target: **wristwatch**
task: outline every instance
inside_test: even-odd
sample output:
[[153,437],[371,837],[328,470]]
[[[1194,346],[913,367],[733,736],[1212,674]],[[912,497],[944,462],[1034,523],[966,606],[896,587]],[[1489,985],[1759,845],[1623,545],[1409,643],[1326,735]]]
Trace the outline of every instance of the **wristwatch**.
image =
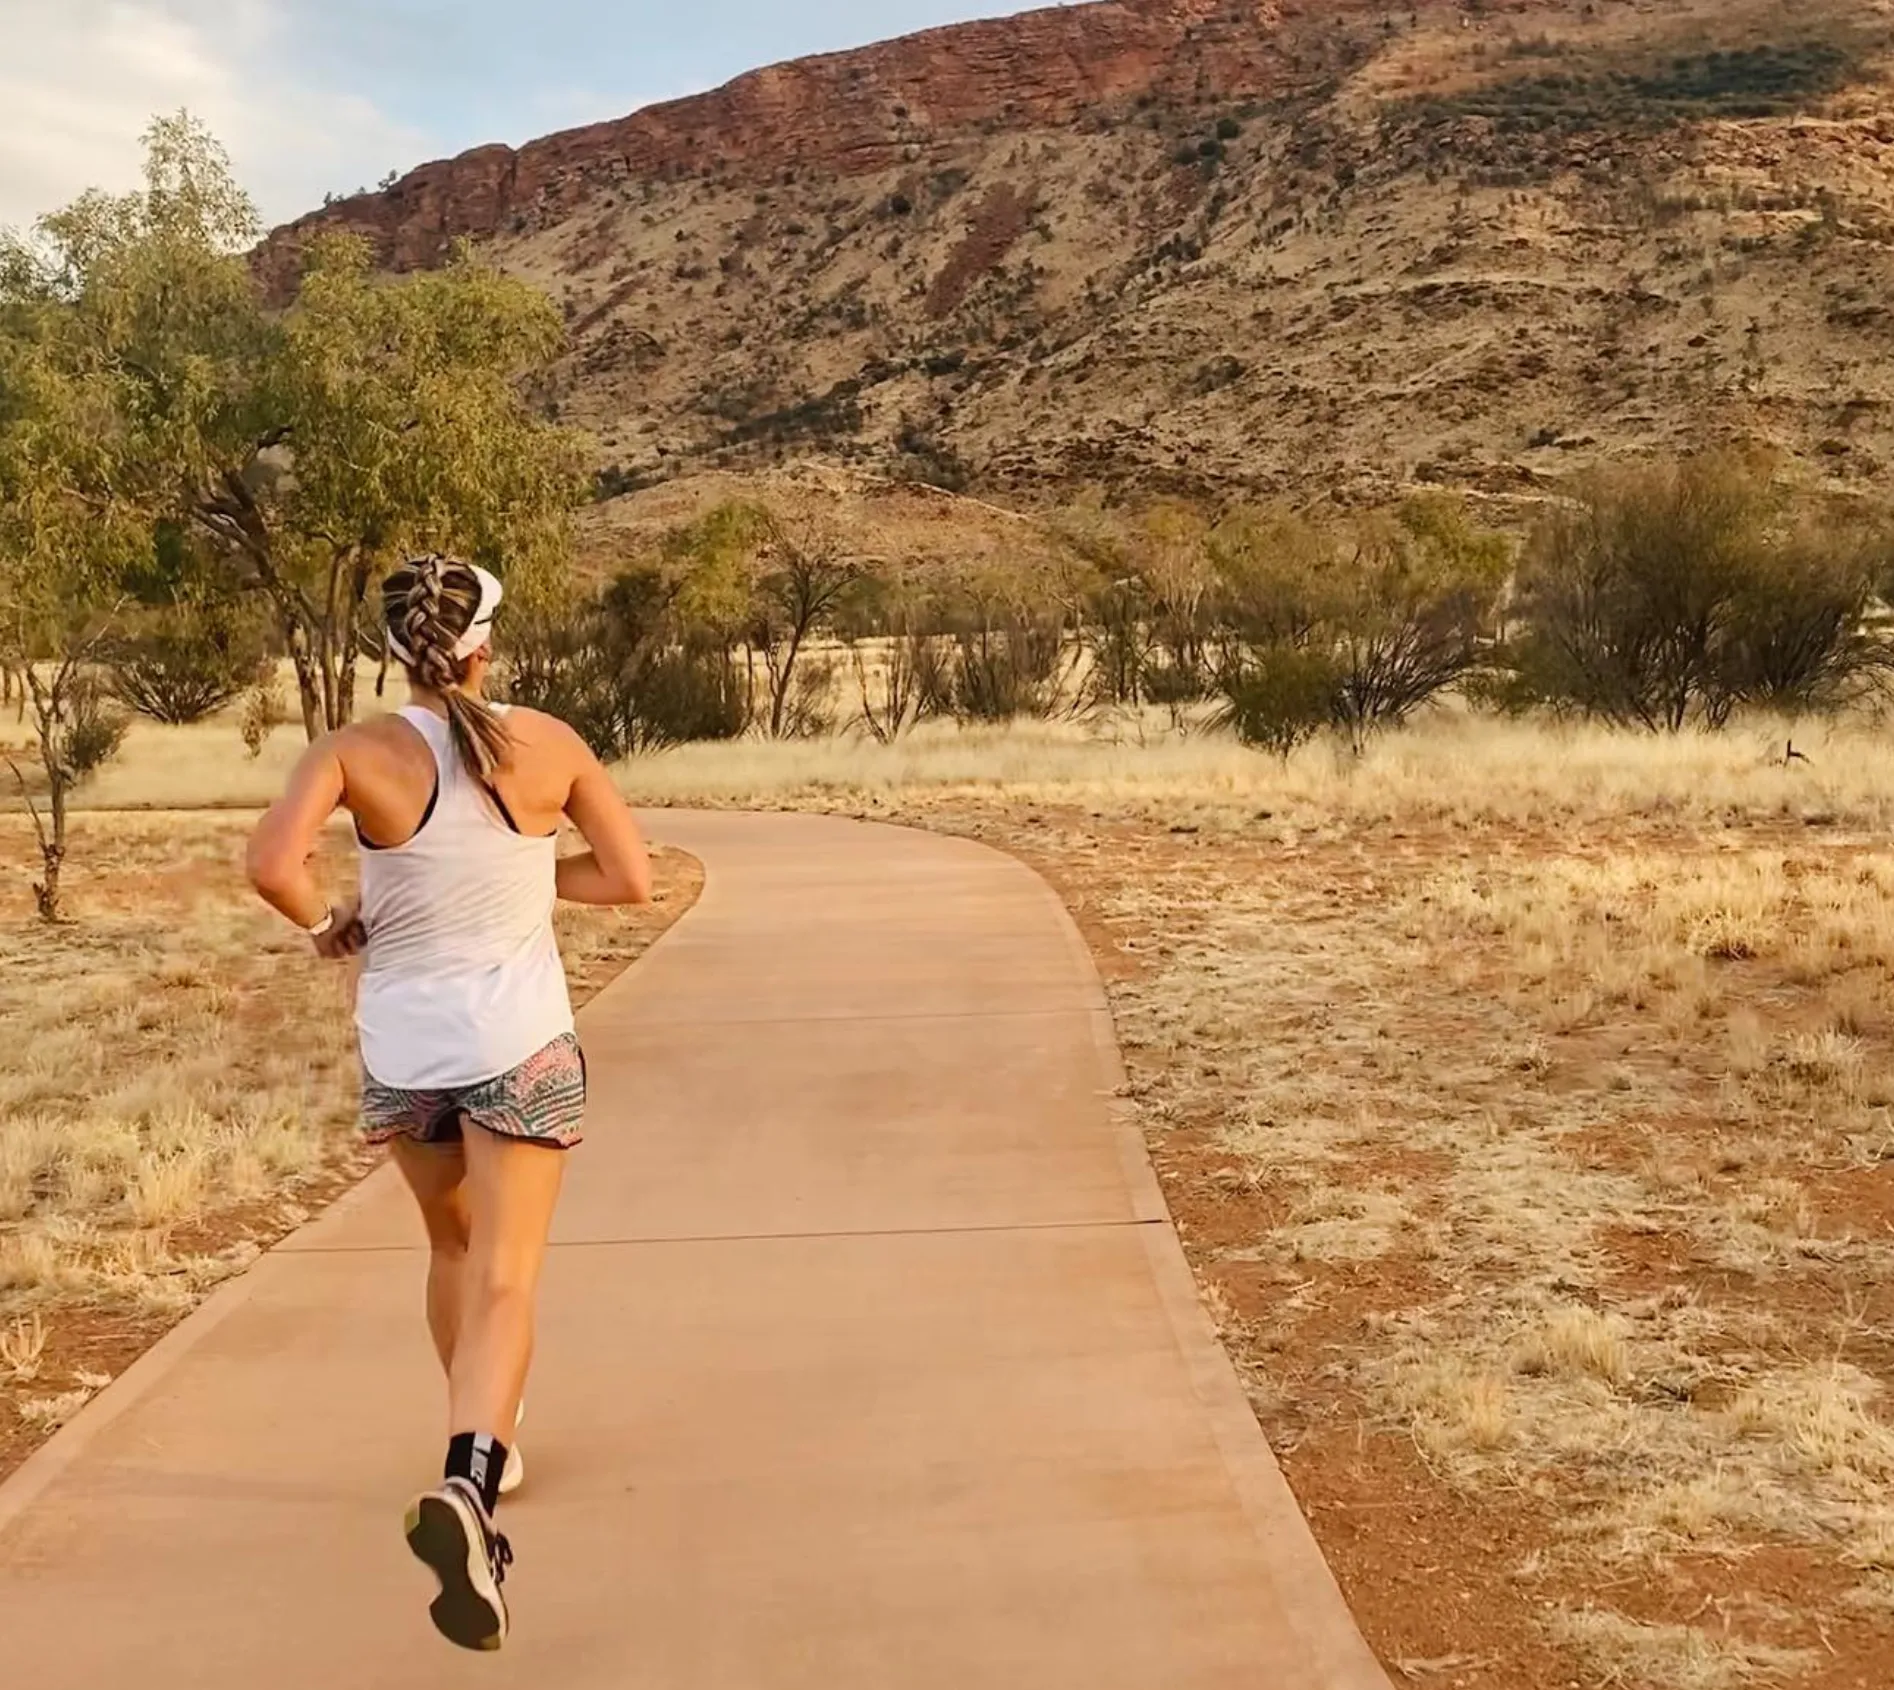
[[320,940],[329,934],[335,926],[336,916],[332,906],[318,923],[305,929],[307,936],[313,940]]

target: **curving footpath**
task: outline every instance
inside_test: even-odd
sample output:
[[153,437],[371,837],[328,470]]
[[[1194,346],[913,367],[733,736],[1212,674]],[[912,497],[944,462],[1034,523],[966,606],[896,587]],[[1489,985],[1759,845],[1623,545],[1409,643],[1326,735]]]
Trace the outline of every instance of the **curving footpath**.
[[503,1512],[518,1549],[513,1640],[502,1657],[476,1662],[439,1642],[425,1619],[430,1586],[401,1543],[401,1507],[435,1472],[440,1391],[421,1321],[419,1231],[391,1177],[379,1176],[211,1301],[0,1489],[0,1624],[6,1681],[41,1690],[425,1690],[472,1683],[580,1690],[1386,1690],[1201,1313],[1141,1144],[1112,1102],[1120,1077],[1101,986],[1074,927],[1045,884],[1012,860],[964,842],[811,817],[661,817],[660,834],[706,862],[702,904],[584,1018],[596,1108],[555,1239],[526,1440],[529,1488]]

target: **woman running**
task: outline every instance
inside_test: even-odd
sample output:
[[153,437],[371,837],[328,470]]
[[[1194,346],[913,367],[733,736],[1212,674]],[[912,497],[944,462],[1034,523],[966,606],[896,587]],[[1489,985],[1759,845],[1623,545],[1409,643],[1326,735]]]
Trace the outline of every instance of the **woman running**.
[[[364,1127],[372,1142],[388,1144],[417,1201],[431,1246],[426,1315],[448,1381],[449,1441],[442,1487],[418,1498],[406,1516],[407,1543],[441,1582],[430,1613],[443,1635],[467,1649],[498,1650],[510,1623],[501,1585],[513,1552],[493,1523],[500,1495],[517,1485],[522,1469],[514,1439],[531,1355],[536,1288],[568,1151],[580,1142],[587,1079],[552,923],[556,900],[605,906],[650,902],[649,856],[631,813],[596,758],[569,726],[542,714],[483,702],[502,584],[487,571],[431,555],[396,569],[383,590],[389,649],[407,670],[413,702],[396,716],[351,725],[312,747],[251,841],[249,873],[262,898],[306,932],[323,958],[366,954],[356,1008],[365,1074]],[[331,906],[309,868],[319,836],[337,808],[351,813],[362,852],[360,905]],[[558,859],[555,838],[568,817],[591,850]]]

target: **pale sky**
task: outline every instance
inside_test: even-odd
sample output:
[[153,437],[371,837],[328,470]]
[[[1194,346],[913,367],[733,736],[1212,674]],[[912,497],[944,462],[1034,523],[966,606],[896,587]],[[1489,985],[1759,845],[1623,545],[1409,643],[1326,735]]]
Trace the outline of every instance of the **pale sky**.
[[641,105],[713,87],[746,69],[955,21],[1030,9],[1016,0],[423,0],[0,0],[0,225],[24,225],[92,185],[121,190],[137,184],[138,136],[154,114],[189,107],[220,135],[267,220],[284,221],[318,205],[324,193],[372,185],[388,173],[495,140],[517,144],[553,130],[621,115]]

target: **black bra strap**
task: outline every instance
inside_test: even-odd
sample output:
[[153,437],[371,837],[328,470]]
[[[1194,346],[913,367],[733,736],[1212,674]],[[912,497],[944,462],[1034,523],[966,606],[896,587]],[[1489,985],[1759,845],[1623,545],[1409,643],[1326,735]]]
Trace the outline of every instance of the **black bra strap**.
[[434,816],[440,797],[440,780],[437,772],[435,784],[422,818],[408,839],[395,845],[380,845],[368,838],[357,821],[355,831],[359,843],[364,850],[375,852],[398,849],[403,845],[410,843],[425,829]]
[[496,785],[489,782],[483,783],[487,793],[494,803],[508,827],[514,834],[519,835],[522,831]]

